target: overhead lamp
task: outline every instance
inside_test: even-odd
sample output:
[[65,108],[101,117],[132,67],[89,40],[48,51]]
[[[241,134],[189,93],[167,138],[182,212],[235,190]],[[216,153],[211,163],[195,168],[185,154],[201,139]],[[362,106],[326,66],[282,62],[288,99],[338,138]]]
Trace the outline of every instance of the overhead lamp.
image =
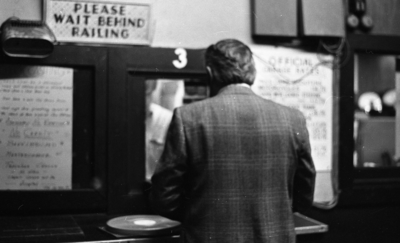
[[50,55],[53,51],[56,40],[54,35],[47,25],[41,21],[21,20],[15,17],[11,17],[4,22],[1,27],[1,36],[2,48],[5,54],[12,57],[44,58]]

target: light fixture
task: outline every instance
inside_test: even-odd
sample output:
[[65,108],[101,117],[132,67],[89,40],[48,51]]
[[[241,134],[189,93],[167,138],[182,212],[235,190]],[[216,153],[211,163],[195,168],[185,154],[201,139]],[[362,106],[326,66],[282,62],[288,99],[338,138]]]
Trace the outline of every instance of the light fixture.
[[2,48],[5,54],[12,57],[44,58],[51,54],[53,50],[56,40],[54,35],[45,23],[41,21],[37,21],[21,20],[15,17],[11,17],[4,22],[1,27],[1,36]]

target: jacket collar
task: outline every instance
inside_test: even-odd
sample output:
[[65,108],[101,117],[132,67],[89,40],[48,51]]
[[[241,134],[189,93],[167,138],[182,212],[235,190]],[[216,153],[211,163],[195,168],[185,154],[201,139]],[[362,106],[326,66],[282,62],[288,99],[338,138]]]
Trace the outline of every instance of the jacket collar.
[[245,84],[231,84],[220,89],[217,95],[235,94],[254,94],[254,93],[249,85]]

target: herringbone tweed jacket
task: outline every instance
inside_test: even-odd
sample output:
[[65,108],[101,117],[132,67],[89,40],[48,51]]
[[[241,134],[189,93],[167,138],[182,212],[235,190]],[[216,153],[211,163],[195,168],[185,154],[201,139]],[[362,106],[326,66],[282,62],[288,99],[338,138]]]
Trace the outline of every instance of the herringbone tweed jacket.
[[215,97],[175,109],[173,118],[168,133],[165,149],[152,180],[151,201],[156,213],[182,222],[181,241],[198,243],[207,242],[223,243],[260,242],[295,242],[295,234],[292,210],[307,208],[312,203],[315,179],[315,171],[310,149],[309,137],[304,116],[298,111],[259,97],[251,89],[235,85],[229,85],[221,90]]

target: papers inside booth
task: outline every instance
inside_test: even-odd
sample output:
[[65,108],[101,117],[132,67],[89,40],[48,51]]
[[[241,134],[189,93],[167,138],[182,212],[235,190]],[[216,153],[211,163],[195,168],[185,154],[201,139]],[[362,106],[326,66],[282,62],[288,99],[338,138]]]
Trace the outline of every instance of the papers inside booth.
[[1,166],[0,175],[0,190],[64,190],[72,188],[72,111],[73,69],[39,66],[2,65],[0,69],[0,98],[1,102],[0,113],[0,134],[1,138],[0,149]]

